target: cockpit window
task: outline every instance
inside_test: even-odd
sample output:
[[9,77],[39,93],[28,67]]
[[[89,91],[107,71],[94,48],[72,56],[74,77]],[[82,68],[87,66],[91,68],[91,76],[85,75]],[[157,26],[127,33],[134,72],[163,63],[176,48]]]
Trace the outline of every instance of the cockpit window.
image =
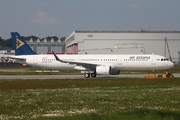
[[168,61],[168,59],[166,58],[162,58],[161,61]]

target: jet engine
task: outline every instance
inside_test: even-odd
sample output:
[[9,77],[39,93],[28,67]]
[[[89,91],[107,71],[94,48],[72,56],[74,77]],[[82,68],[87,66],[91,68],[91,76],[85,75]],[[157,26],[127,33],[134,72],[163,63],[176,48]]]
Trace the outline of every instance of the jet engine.
[[96,74],[103,75],[119,75],[120,73],[120,71],[118,70],[112,69],[112,67],[110,66],[97,66],[96,69]]
[[120,70],[111,69],[110,74],[111,75],[119,75],[120,74]]

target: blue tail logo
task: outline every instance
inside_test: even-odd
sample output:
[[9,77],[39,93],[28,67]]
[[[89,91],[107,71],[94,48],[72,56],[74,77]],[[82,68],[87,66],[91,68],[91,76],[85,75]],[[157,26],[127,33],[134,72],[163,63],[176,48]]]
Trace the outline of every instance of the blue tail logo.
[[15,32],[11,32],[12,40],[15,51],[15,55],[32,55],[36,54],[30,47],[26,42],[19,34],[20,33]]

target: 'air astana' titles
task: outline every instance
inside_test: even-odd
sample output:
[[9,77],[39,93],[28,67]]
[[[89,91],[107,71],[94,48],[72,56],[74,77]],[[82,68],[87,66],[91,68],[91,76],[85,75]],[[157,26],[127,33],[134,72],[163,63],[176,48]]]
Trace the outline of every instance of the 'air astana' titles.
[[145,59],[147,59],[145,60],[150,59],[150,56],[130,56],[129,59],[137,59],[135,60],[142,59],[140,60]]

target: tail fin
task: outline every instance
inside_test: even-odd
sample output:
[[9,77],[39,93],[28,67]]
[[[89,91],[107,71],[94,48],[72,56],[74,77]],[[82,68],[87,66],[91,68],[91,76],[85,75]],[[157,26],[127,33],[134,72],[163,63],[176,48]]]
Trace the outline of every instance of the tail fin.
[[15,55],[29,55],[36,54],[25,41],[19,34],[20,33],[15,32],[11,32],[12,40],[15,51]]

